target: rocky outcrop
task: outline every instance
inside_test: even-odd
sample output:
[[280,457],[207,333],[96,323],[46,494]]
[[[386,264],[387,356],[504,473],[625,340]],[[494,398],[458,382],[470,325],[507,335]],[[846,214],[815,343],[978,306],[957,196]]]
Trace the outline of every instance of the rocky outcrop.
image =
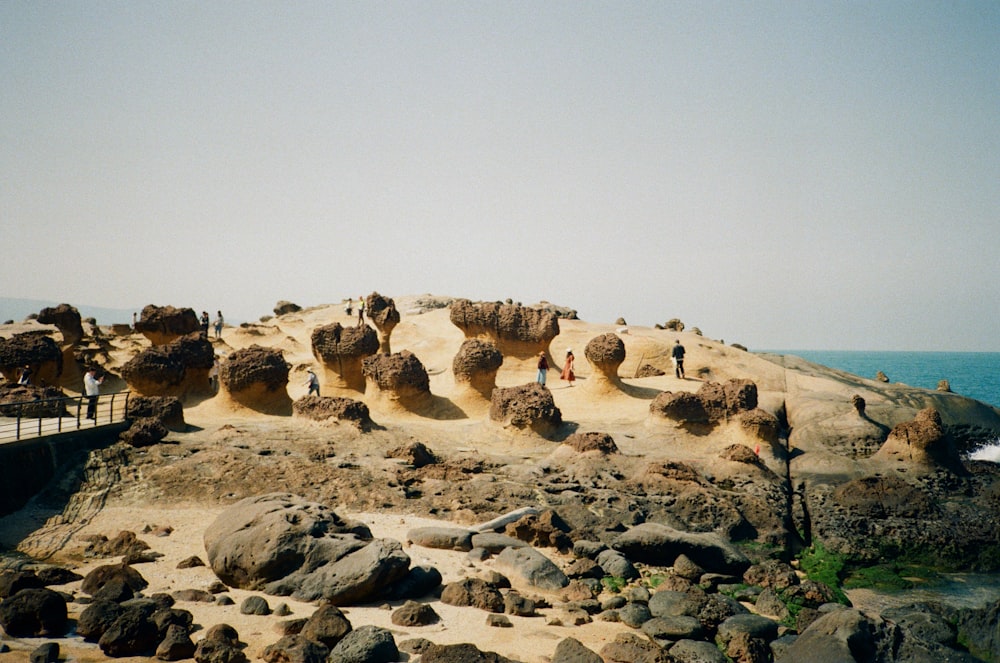
[[302,309],[300,306],[292,302],[284,300],[279,300],[274,307],[273,310],[275,316],[280,316],[301,311]]
[[185,431],[187,427],[184,419],[182,402],[177,398],[168,396],[138,396],[134,395],[129,398],[126,408],[126,417],[131,419],[146,418],[155,418],[169,430],[178,431]]
[[457,384],[468,387],[486,399],[489,399],[496,385],[496,375],[503,362],[503,356],[495,344],[491,341],[475,338],[465,339],[453,360],[452,367],[455,380]]
[[724,383],[705,382],[695,394],[688,392],[661,392],[650,404],[649,409],[653,418],[670,420],[694,432],[705,433],[720,424],[731,421],[737,422],[740,430],[746,434],[748,442],[759,441],[773,444],[777,443],[780,423],[774,415],[758,408],[757,386],[753,381],[742,379],[731,379]]
[[453,302],[450,308],[450,321],[461,330],[467,338],[485,338],[494,342],[504,357],[526,359],[535,357],[541,352],[546,351],[550,343],[559,333],[558,317],[552,312],[517,305],[486,302],[474,303],[464,298]]
[[13,335],[10,339],[0,338],[0,373],[6,381],[17,382],[26,365],[31,368],[31,382],[38,386],[58,385],[63,372],[63,354],[54,340],[42,332],[27,332]]
[[129,428],[120,435],[119,439],[123,442],[133,447],[140,447],[149,446],[157,443],[166,437],[168,433],[167,429],[158,419],[151,417],[146,418],[139,418],[133,421]]
[[891,432],[877,453],[873,456],[873,460],[887,462],[905,470],[921,469],[926,471],[942,468],[958,473],[965,473],[961,458],[943,428],[940,414],[933,408],[926,408],[918,413],[914,421],[898,424]]
[[78,345],[84,335],[81,315],[76,308],[64,303],[54,307],[43,308],[38,315],[37,321],[42,324],[50,324],[56,326],[63,338],[62,344],[64,348]]
[[56,592],[46,588],[32,588],[19,591],[0,602],[0,624],[9,637],[61,637],[67,632],[68,611],[65,598]]
[[149,305],[143,308],[139,318],[135,324],[135,330],[145,336],[154,345],[166,345],[180,337],[200,331],[200,326],[197,314],[190,308],[176,308],[172,306],[159,307],[154,305]]
[[209,565],[222,581],[231,586],[278,595],[289,595],[301,600],[324,599],[334,606],[373,600],[407,574],[410,561],[398,542],[388,539],[373,539],[368,528],[361,524],[343,520],[329,508],[288,494],[275,493],[244,499],[223,512],[206,530],[204,539]]
[[332,388],[351,390],[364,393],[366,384],[363,369],[363,359],[374,354],[379,350],[379,341],[375,330],[366,325],[355,327],[343,327],[339,322],[313,329],[311,336],[312,353],[324,368],[324,384]]
[[377,398],[400,405],[408,409],[417,409],[425,407],[431,400],[428,374],[419,359],[409,351],[405,350],[392,355],[380,354],[365,358],[363,362],[363,372],[367,380],[366,393],[371,393]]
[[235,402],[245,407],[268,414],[292,414],[291,400],[287,393],[289,368],[280,350],[253,345],[249,347],[233,352],[222,365],[220,371],[220,383],[223,391]]
[[599,455],[617,454],[619,450],[612,436],[606,433],[596,432],[588,432],[586,433],[574,433],[567,438],[563,444],[578,453],[595,453]]
[[590,340],[585,347],[585,357],[595,369],[590,379],[585,383],[588,390],[602,391],[609,388],[620,389],[624,386],[617,372],[626,357],[626,351],[624,343],[616,334],[608,333],[596,337]]
[[209,373],[214,363],[214,351],[210,342],[197,332],[177,338],[165,345],[154,345],[135,356],[122,367],[122,375],[131,390],[141,396],[156,397],[173,397],[182,401],[211,395],[213,391],[209,379]]
[[623,553],[632,560],[661,566],[671,564],[679,555],[683,554],[703,568],[722,573],[742,573],[751,566],[750,560],[734,545],[717,534],[708,532],[685,532],[659,523],[643,523],[632,528],[617,537],[613,544],[613,548]]
[[326,421],[347,422],[363,431],[370,431],[373,425],[370,415],[368,406],[362,402],[347,398],[333,397],[306,396],[297,400],[293,404],[293,415],[317,421]]
[[373,292],[365,299],[365,313],[375,326],[379,334],[379,352],[386,354],[391,354],[390,336],[393,330],[400,321],[400,316],[393,299],[384,297],[377,292]]
[[492,395],[489,416],[491,420],[498,423],[505,428],[533,431],[544,437],[551,436],[562,423],[562,414],[554,402],[551,392],[537,383],[531,383],[524,385],[507,388],[496,388]]

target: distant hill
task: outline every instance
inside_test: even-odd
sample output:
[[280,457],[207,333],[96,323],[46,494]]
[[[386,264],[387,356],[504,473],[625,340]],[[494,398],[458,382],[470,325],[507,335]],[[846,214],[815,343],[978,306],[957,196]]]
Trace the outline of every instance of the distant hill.
[[[58,306],[61,302],[0,297],[0,323],[10,320],[17,322],[22,321],[29,315],[39,313],[43,308]],[[116,309],[77,304],[70,302],[64,302],[75,306],[83,318],[95,318],[99,325],[107,325],[118,323],[131,324],[133,312],[140,312],[142,307],[131,309]]]

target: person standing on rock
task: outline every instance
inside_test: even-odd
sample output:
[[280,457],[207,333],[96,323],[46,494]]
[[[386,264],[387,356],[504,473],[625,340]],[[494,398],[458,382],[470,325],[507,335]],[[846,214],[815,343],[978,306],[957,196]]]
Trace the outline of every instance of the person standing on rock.
[[363,297],[359,297],[357,309],[358,311],[358,326],[360,326],[364,323],[363,319],[364,315],[365,301]]
[[97,378],[95,368],[90,368],[84,376],[85,395],[87,396],[88,402],[86,418],[91,419],[96,421],[97,406],[100,392],[100,385],[103,381],[103,377]]
[[203,311],[200,320],[200,325],[202,337],[206,339],[208,338],[209,329],[210,323],[210,319],[209,315],[207,311]]
[[320,395],[320,387],[318,378],[313,370],[311,369],[307,370],[308,375],[306,385],[309,389],[308,394],[310,397],[314,393],[318,398]]
[[575,358],[571,349],[567,349],[565,362],[560,378],[569,382],[569,387],[573,387],[575,376],[574,368]]
[[215,338],[221,339],[222,331],[224,324],[224,319],[220,309],[217,313],[217,317],[214,323]]
[[539,354],[539,359],[537,365],[537,382],[544,387],[546,383],[547,373],[549,366],[544,351]]
[[671,356],[675,366],[675,376],[681,379],[685,379],[684,364],[685,348],[681,344],[679,339],[677,339],[672,349]]

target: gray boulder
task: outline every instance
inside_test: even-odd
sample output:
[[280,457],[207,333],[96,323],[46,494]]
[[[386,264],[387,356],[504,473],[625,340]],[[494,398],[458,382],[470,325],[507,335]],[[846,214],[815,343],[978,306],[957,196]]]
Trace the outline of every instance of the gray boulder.
[[674,561],[682,553],[700,566],[711,571],[742,574],[751,564],[750,560],[737,548],[718,534],[711,532],[694,533],[682,531],[660,523],[643,523],[621,534],[614,542],[612,547],[633,560],[661,566]]
[[894,661],[893,648],[899,640],[898,627],[877,617],[871,617],[855,609],[844,609],[825,614],[814,621],[785,651],[775,663],[796,663],[807,660],[813,663],[842,663],[846,661]]
[[329,648],[322,644],[308,639],[300,635],[286,635],[276,642],[266,647],[263,652],[262,659],[267,663],[326,663],[329,655]]
[[518,578],[526,585],[540,589],[553,591],[566,587],[569,583],[569,579],[555,564],[539,551],[530,547],[521,548],[506,548],[496,558],[494,565],[495,570],[510,578]]
[[364,625],[346,635],[330,650],[329,663],[392,663],[398,660],[399,652],[391,632],[383,628],[371,625]]
[[324,599],[337,605],[374,599],[407,573],[410,561],[399,542],[387,539],[372,540],[369,530],[364,525],[343,520],[329,508],[289,494],[273,493],[241,500],[221,514],[206,531],[204,537],[209,566],[226,585],[261,591],[274,595],[290,595],[301,600]]
[[421,527],[412,529],[407,534],[408,541],[417,545],[430,548],[467,552],[473,548],[472,542],[473,532],[467,529],[446,527]]
[[700,640],[683,639],[678,641],[668,650],[670,654],[677,663],[727,663],[727,657],[718,648],[715,644]]
[[634,579],[639,577],[639,572],[628,558],[619,551],[608,549],[600,552],[596,558],[596,562],[607,575],[628,580]]
[[59,594],[46,588],[31,588],[20,590],[0,603],[0,624],[10,637],[37,637],[41,636],[60,637],[66,633],[68,613],[65,599]]

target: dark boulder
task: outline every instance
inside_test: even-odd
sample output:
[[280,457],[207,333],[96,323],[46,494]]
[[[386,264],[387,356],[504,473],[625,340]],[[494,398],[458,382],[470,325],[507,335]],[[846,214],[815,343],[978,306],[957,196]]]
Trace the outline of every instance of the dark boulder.
[[491,420],[499,423],[506,428],[513,428],[521,430],[531,430],[543,436],[551,435],[562,423],[562,413],[555,404],[550,390],[536,383],[530,383],[525,385],[495,389],[492,395],[489,415]]
[[142,309],[141,315],[135,324],[135,330],[145,336],[154,345],[165,345],[182,336],[200,331],[200,325],[197,315],[192,308],[175,308],[171,306],[160,307],[153,305],[148,305]]
[[317,421],[326,421],[331,420],[348,423],[363,431],[370,431],[373,426],[368,406],[362,402],[348,398],[336,397],[305,396],[294,401],[292,408],[293,415]]
[[325,382],[336,388],[350,389],[356,391],[365,392],[365,379],[362,367],[363,359],[379,351],[379,340],[375,330],[365,324],[355,327],[343,327],[339,322],[313,329],[311,336],[312,351],[315,358],[321,363],[325,370]]
[[492,341],[503,355],[524,359],[536,356],[547,348],[549,344],[559,333],[558,317],[553,312],[518,305],[487,302],[474,303],[466,299],[460,299],[452,303],[450,309],[450,321],[461,330],[467,338],[485,338]]
[[65,598],[57,592],[44,588],[23,589],[4,599],[0,606],[0,625],[10,637],[61,637],[66,633],[68,625],[68,612]]

